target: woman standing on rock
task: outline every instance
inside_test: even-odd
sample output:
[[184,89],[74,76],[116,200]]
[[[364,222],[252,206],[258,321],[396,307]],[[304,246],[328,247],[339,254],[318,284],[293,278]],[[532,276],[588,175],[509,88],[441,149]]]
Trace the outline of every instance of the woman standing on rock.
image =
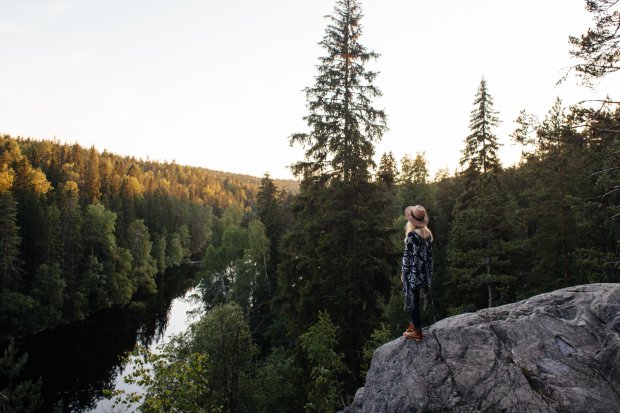
[[405,227],[405,245],[402,264],[401,282],[405,296],[405,308],[409,313],[410,321],[409,326],[403,334],[404,338],[422,341],[422,336],[420,314],[420,289],[426,294],[430,291],[433,271],[432,252],[432,245],[433,237],[431,232],[428,228],[429,217],[424,207],[420,205],[406,207],[404,214],[408,221]]

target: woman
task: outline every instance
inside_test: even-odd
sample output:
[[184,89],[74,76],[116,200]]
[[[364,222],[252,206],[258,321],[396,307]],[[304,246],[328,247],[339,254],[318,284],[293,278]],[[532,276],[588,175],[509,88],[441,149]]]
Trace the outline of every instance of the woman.
[[404,338],[422,341],[422,336],[420,314],[420,290],[423,290],[425,294],[429,291],[431,286],[433,266],[432,259],[432,245],[433,237],[431,232],[428,228],[429,217],[424,207],[420,205],[406,207],[404,214],[408,221],[405,227],[405,245],[402,264],[401,280],[405,297],[405,308],[409,313],[410,321],[409,326],[403,334]]

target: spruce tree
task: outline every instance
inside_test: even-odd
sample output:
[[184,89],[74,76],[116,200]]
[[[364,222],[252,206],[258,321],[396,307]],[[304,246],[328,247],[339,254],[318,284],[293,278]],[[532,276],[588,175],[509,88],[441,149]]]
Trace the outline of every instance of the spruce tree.
[[389,292],[389,270],[393,253],[389,239],[390,219],[385,185],[371,182],[369,168],[373,166],[374,143],[380,139],[385,128],[385,114],[370,104],[381,93],[373,84],[377,74],[364,68],[365,63],[379,56],[359,43],[362,28],[360,22],[362,16],[358,0],[338,0],[321,44],[328,53],[321,58],[315,85],[306,90],[309,113],[305,118],[310,131],[291,136],[291,143],[299,143],[305,148],[305,159],[295,164],[292,170],[302,179],[299,195],[293,208],[296,220],[295,228],[283,242],[283,259],[279,269],[279,299],[285,319],[289,319],[289,334],[295,339],[316,320],[319,311],[327,311],[338,327],[339,340],[349,364],[355,373],[359,362],[361,345],[377,325],[380,316],[379,305]]
[[293,170],[297,176],[307,178],[319,176],[342,180],[348,182],[357,179],[367,180],[369,166],[373,166],[374,143],[379,141],[387,128],[385,121],[386,116],[383,110],[375,109],[371,104],[372,99],[381,96],[381,92],[373,83],[378,73],[366,69],[364,65],[369,61],[377,59],[379,54],[367,50],[359,41],[362,31],[360,23],[362,15],[358,0],[337,0],[334,12],[327,27],[325,36],[319,44],[327,51],[326,56],[321,57],[315,85],[305,89],[309,114],[304,117],[311,131],[305,133],[298,133],[291,136],[291,144],[299,143],[305,148],[305,159],[294,164]]
[[497,138],[491,129],[499,125],[498,113],[493,108],[493,100],[487,89],[486,81],[482,77],[474,102],[475,108],[471,111],[470,126],[471,134],[465,138],[465,148],[463,151],[463,156],[460,161],[461,166],[466,166],[467,173],[485,173],[499,168],[500,164],[497,153],[499,146]]
[[[453,209],[448,253],[449,275],[448,286],[454,291],[459,291],[451,300],[453,304],[452,312],[458,312],[464,309],[479,308],[485,303],[489,307],[502,302],[510,301],[514,298],[513,289],[516,278],[508,269],[509,260],[518,248],[511,226],[511,217],[515,212],[514,203],[499,179],[501,165],[497,155],[499,145],[492,128],[499,124],[499,118],[493,108],[493,101],[487,90],[485,79],[482,78],[475,100],[475,109],[471,112],[470,125],[471,134],[466,138],[461,165],[466,167],[465,173],[466,189],[459,197]],[[461,291],[469,291],[465,296]],[[497,295],[496,288],[502,293]]]

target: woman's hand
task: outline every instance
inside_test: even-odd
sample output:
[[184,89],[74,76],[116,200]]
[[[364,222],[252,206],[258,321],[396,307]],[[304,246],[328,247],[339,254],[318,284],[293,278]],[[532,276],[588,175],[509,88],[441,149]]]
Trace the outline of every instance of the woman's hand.
[[401,284],[404,284],[404,273],[401,273]]

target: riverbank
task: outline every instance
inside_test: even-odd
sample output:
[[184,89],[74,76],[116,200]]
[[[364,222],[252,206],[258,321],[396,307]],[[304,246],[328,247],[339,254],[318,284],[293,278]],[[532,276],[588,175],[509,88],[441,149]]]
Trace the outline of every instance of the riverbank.
[[20,377],[21,380],[42,381],[42,405],[39,412],[59,412],[68,413],[105,411],[96,409],[104,396],[104,390],[114,388],[125,367],[125,357],[138,345],[149,347],[158,343],[168,335],[171,328],[179,330],[179,320],[171,316],[178,313],[175,307],[197,284],[195,269],[190,265],[167,273],[160,284],[158,293],[144,301],[144,305],[134,305],[104,310],[83,320],[54,328],[35,335],[19,338],[16,343],[20,353],[28,352],[28,360]]

